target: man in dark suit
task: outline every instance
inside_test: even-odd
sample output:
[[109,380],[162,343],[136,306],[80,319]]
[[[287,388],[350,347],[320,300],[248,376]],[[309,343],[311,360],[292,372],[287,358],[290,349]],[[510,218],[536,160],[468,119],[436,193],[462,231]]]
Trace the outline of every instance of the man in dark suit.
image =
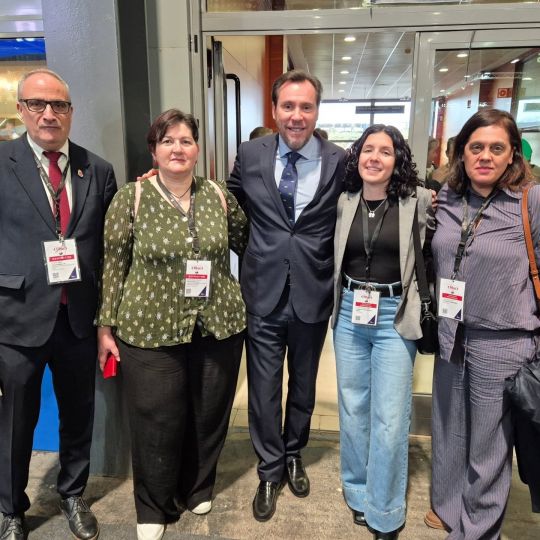
[[46,363],[51,369],[60,418],[60,469],[57,486],[61,498],[60,507],[68,520],[71,531],[77,539],[96,539],[99,534],[99,524],[82,497],[88,479],[90,449],[93,423],[95,375],[97,352],[96,331],[93,324],[97,304],[104,214],[117,188],[112,165],[68,140],[73,110],[67,85],[56,73],[41,68],[25,75],[19,83],[17,108],[28,132],[19,139],[0,144],[0,341],[0,510],[3,515],[0,527],[0,540],[22,540],[24,536],[24,512],[31,506],[26,493],[34,430],[39,416],[41,383]]
[[[228,185],[250,218],[250,238],[242,263],[241,284],[248,315],[247,360],[250,435],[259,460],[258,472],[260,481],[253,503],[254,519],[265,521],[271,518],[275,511],[278,492],[285,477],[293,494],[302,498],[309,494],[309,481],[301,460],[301,451],[308,442],[311,416],[314,408],[316,375],[332,307],[333,240],[337,199],[342,190],[344,150],[314,134],[322,90],[320,82],[306,72],[295,70],[284,74],[275,81],[272,89],[273,115],[279,133],[241,144]],[[286,349],[289,375],[286,410],[283,425],[281,408],[283,367]]]

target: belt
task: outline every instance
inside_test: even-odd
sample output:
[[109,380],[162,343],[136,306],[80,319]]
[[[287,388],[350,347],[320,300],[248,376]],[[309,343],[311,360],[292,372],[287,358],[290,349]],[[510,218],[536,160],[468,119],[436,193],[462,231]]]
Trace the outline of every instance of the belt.
[[342,276],[342,286],[347,289],[351,290],[362,289],[369,287],[373,290],[379,292],[381,297],[391,297],[400,296],[402,293],[402,282],[396,282],[388,284],[372,283],[363,282],[355,280],[344,274]]

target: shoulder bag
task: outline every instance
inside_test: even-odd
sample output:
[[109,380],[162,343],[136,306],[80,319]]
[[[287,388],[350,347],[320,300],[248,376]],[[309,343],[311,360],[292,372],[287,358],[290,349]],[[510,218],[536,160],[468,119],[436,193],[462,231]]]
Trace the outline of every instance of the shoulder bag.
[[[533,424],[536,429],[540,431],[540,361],[538,358],[534,361],[523,365],[515,375],[506,379],[505,383],[506,391],[512,401],[513,407],[526,417]],[[534,249],[534,244],[531,232],[530,225],[528,207],[528,186],[523,190],[522,207],[522,215],[525,239],[529,261],[530,273],[534,288],[537,304],[540,305],[540,283],[537,264]]]
[[418,205],[415,210],[413,225],[413,241],[415,256],[416,275],[421,304],[420,324],[422,332],[422,337],[416,341],[418,351],[422,354],[434,354],[439,351],[438,328],[438,322],[436,314],[436,307],[435,302],[430,293],[420,238],[420,232],[418,218]]

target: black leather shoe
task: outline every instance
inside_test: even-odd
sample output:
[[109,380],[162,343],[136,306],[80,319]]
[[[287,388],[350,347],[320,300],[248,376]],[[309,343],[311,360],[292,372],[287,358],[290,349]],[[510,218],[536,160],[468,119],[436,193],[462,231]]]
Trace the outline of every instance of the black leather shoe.
[[367,523],[365,517],[364,512],[353,510],[352,509],[354,525],[355,524],[361,526],[367,526]]
[[78,496],[74,496],[62,500],[59,506],[66,517],[68,521],[70,529],[75,538],[82,540],[94,540],[98,538],[99,534],[99,526],[96,518],[82,497]]
[[397,540],[398,538],[399,533],[399,529],[391,532],[382,532],[372,529],[371,530],[371,531],[374,535],[374,540]]
[[22,515],[4,515],[2,520],[0,523],[0,540],[25,540],[24,528],[23,523],[24,519]]
[[253,503],[253,515],[256,520],[262,522],[267,521],[272,517],[275,512],[277,499],[281,485],[275,482],[260,481]]
[[301,458],[293,458],[287,465],[287,475],[289,488],[296,497],[305,497],[309,495],[310,489],[310,484],[309,479],[303,466]]

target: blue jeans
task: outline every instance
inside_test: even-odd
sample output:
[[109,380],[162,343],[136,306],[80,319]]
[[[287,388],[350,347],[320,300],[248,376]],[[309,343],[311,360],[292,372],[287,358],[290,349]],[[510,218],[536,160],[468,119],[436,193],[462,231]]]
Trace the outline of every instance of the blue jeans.
[[353,292],[343,288],[340,308],[334,332],[334,346],[336,355],[340,430],[341,476],[345,500],[352,509],[363,512],[370,527],[382,532],[389,532],[399,528],[405,523],[408,456],[408,438],[411,410],[413,365],[416,352],[415,342],[403,338],[395,331],[393,324],[400,297],[385,297],[380,299],[378,323],[374,328],[351,323]]

